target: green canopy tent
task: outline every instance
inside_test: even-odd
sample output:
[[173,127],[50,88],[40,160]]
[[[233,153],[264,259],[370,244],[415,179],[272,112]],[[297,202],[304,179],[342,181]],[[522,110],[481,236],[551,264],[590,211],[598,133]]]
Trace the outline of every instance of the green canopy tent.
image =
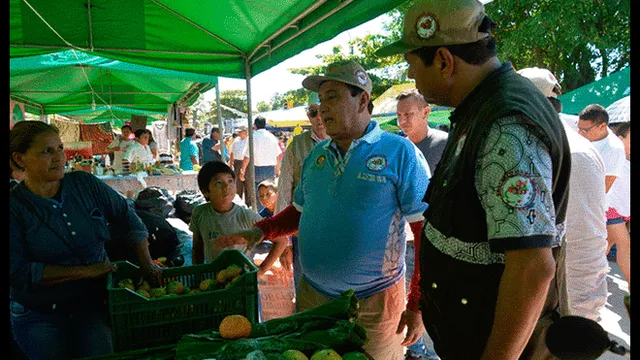
[[217,82],[217,77],[155,68],[113,60],[75,50],[67,50],[48,54],[10,59],[10,95],[12,99],[25,103],[29,112],[43,114],[81,114],[90,119],[111,120],[129,118],[131,114],[148,115],[166,114],[168,106],[173,103],[191,104],[197,99],[197,95],[212,88]]
[[58,114],[68,118],[80,120],[85,123],[90,123],[111,122],[114,127],[121,127],[128,121],[129,121],[132,115],[147,116],[147,125],[149,125],[155,120],[161,120],[168,114],[165,112],[156,112],[111,106],[97,106],[94,111],[92,108],[74,111]]
[[630,66],[624,69],[567,93],[557,97],[562,103],[563,109],[563,113],[576,115],[587,106],[591,104],[598,104],[606,108],[617,100],[630,95]]
[[[107,58],[159,68],[217,76],[247,79],[247,102],[251,104],[250,78],[301,52],[395,8],[407,0],[233,0],[223,1],[209,0],[195,1],[173,0],[57,0],[10,0],[10,58],[46,54],[72,48]],[[249,152],[253,152],[253,126],[249,126]],[[247,182],[253,180],[253,157],[251,157]],[[253,119],[249,105],[248,121]]]

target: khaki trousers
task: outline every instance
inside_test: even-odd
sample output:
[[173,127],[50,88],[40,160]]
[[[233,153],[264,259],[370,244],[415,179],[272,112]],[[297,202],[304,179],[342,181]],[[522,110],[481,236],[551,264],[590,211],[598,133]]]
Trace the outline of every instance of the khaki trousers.
[[[358,300],[358,316],[356,323],[364,327],[367,331],[368,343],[362,348],[376,360],[402,360],[404,348],[401,344],[405,333],[396,334],[396,330],[405,307],[405,281],[403,277],[399,282],[384,291],[375,294],[369,297]],[[322,305],[331,299],[317,292],[308,284],[303,276],[300,281],[296,295],[296,310],[299,312]]]

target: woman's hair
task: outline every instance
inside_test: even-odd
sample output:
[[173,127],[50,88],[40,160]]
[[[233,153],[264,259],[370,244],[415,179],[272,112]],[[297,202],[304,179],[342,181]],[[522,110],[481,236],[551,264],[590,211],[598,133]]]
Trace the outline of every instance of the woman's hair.
[[10,132],[10,164],[16,168],[21,170],[25,170],[21,166],[17,164],[13,158],[13,153],[26,153],[32,146],[35,138],[39,135],[46,133],[52,132],[59,135],[59,131],[56,127],[40,121],[22,121],[15,124],[13,128]]
[[151,131],[147,129],[139,129],[135,131],[134,134],[136,138],[140,138],[144,133],[148,134],[150,139],[151,139]]

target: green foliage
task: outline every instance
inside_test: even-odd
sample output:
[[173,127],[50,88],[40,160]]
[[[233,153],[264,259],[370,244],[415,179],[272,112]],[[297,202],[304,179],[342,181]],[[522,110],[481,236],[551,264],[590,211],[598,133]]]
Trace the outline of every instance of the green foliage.
[[630,0],[586,0],[582,1],[564,0],[500,0],[486,5],[486,12],[498,26],[495,34],[497,42],[499,58],[503,61],[510,61],[518,69],[535,66],[546,68],[555,74],[563,88],[564,93],[594,81],[597,75],[604,77],[629,65],[630,55]]
[[[205,122],[217,123],[217,105],[215,100],[211,101],[205,100],[204,95],[201,93],[197,100],[189,109],[191,117],[191,121],[195,124],[195,128],[202,129]],[[220,104],[235,109],[244,113],[247,113],[247,96],[245,90],[225,90],[220,93]],[[223,107],[221,110],[221,115],[223,119],[227,119],[238,118],[239,116],[228,110]]]
[[298,89],[290,90],[282,94],[276,93],[272,96],[271,101],[271,106],[272,110],[286,109],[292,107],[302,106],[307,104],[308,97],[310,92],[302,87]]

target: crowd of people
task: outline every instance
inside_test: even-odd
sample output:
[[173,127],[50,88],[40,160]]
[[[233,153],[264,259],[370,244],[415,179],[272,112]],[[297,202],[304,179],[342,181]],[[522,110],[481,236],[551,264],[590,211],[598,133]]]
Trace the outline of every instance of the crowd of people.
[[[380,57],[403,54],[416,87],[397,96],[396,114],[401,136],[382,130],[372,116],[372,83],[366,69],[353,60],[329,64],[324,74],[305,77],[301,85],[311,92],[306,109],[311,128],[286,140],[267,131],[264,117],[254,119],[253,154],[249,151],[247,126],[236,127],[234,136],[223,137],[216,126],[198,148],[195,129],[188,128],[180,145],[180,168],[198,171],[198,187],[207,201],[194,209],[189,226],[193,234],[192,264],[210,263],[223,249],[232,248],[251,256],[267,241],[270,245],[258,271],[260,277],[277,261],[293,273],[296,312],[316,307],[353,288],[359,301],[357,322],[368,331],[364,349],[374,360],[455,359],[555,359],[545,344],[546,329],[561,316],[574,315],[596,320],[607,299],[607,254],[613,251],[630,288],[630,122],[611,123],[606,109],[595,103],[584,108],[575,122],[562,113],[561,86],[550,70],[539,68],[516,69],[496,56],[495,25],[477,0],[435,1],[416,1],[403,16],[403,35],[398,41],[376,51]],[[156,285],[162,274],[149,255],[146,229],[121,195],[90,174],[79,172],[64,173],[64,151],[57,128],[37,121],[17,122],[10,135],[10,172],[23,180],[12,183],[10,210],[10,286],[12,335],[30,359],[57,359],[105,354],[112,351],[103,294],[105,274],[117,270],[104,251],[108,223],[126,227],[147,280]],[[131,139],[131,127],[123,126],[121,137],[109,145],[116,167],[144,165],[158,159],[151,151],[149,130],[137,130]],[[431,104],[454,108],[447,131],[428,126]],[[250,158],[254,165],[254,183],[246,183]]]

